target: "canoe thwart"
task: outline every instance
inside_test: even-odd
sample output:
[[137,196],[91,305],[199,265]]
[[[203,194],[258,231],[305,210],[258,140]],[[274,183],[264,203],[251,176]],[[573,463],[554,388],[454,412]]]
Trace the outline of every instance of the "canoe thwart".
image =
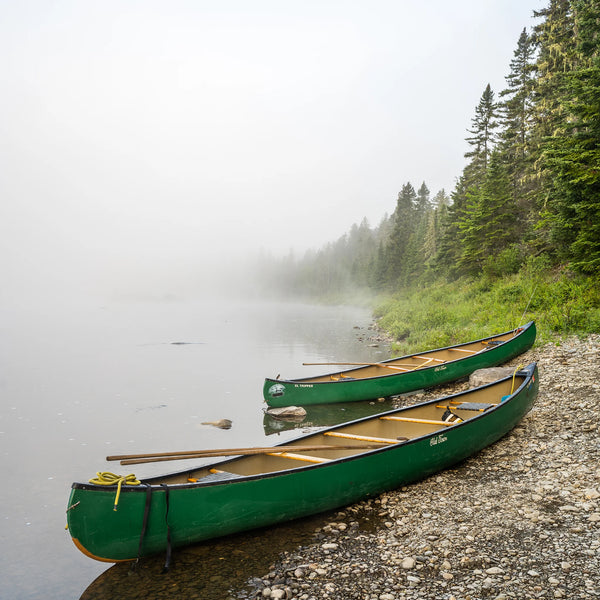
[[316,463],[320,463],[329,462],[331,459],[321,457],[317,457],[287,452],[272,452],[267,455],[302,461]]
[[403,440],[370,436],[359,435],[355,434],[348,434],[337,432],[324,432],[324,435],[341,438],[358,440],[363,441],[375,442],[385,444],[394,444],[398,443]]
[[406,422],[409,423],[430,424],[434,425],[451,426],[455,424],[454,422],[448,422],[441,420],[435,420],[415,418],[402,417],[390,416],[383,416],[379,419],[385,420]]
[[446,362],[445,360],[433,357],[428,357],[417,355],[415,355],[415,358],[430,361],[432,360],[436,362],[442,363]]

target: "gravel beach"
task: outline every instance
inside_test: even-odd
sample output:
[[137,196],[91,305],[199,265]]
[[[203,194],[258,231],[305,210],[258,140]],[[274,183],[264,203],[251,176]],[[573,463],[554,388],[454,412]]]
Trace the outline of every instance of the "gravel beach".
[[[512,432],[494,445],[455,467],[422,481],[332,514],[332,521],[314,532],[312,542],[282,556],[269,572],[251,582],[252,591],[242,597],[305,600],[370,600],[433,599],[440,600],[588,598],[600,597],[600,468],[599,459],[600,369],[600,335],[593,334],[584,339],[575,338],[533,349],[511,363],[514,367],[537,361],[540,374],[540,391],[535,407]],[[452,393],[469,385],[465,383],[434,390],[434,395]]]

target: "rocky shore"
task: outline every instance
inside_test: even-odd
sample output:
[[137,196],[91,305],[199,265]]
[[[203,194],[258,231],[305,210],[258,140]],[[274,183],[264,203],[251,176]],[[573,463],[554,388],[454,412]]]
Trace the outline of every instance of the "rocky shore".
[[[559,345],[549,344],[533,350],[515,360],[513,366],[537,361],[540,374],[540,391],[536,405],[519,426],[499,442],[456,467],[417,483],[334,513],[331,522],[315,531],[312,542],[282,556],[263,576],[248,583],[253,590],[243,597],[301,600],[385,600],[574,599],[600,598],[600,335],[591,335],[584,339],[570,338]],[[442,393],[452,393],[465,384],[447,387]]]

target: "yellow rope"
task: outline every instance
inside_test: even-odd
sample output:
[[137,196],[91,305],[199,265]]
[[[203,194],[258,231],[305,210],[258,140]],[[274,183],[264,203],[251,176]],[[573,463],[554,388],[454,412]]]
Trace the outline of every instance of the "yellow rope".
[[138,480],[134,474],[123,475],[119,475],[109,472],[96,472],[97,477],[89,480],[90,483],[98,485],[117,485],[117,490],[113,510],[116,511],[119,500],[122,484],[131,485],[140,485],[141,482]]
[[515,378],[518,371],[522,369],[524,365],[523,366],[522,364],[518,366],[513,373],[512,380],[511,392],[509,393],[512,395],[514,390],[515,382]]

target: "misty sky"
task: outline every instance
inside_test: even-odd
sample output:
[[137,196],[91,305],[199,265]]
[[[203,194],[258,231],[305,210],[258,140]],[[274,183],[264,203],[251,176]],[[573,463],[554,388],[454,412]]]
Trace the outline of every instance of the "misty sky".
[[116,292],[138,283],[159,286],[185,280],[197,285],[204,264],[225,265],[264,249],[279,254],[319,247],[339,237],[365,216],[373,226],[393,210],[398,191],[407,180],[417,188],[424,179],[433,194],[443,187],[450,193],[464,165],[466,131],[485,85],[489,82],[497,93],[502,89],[521,30],[533,26],[532,11],[548,4],[541,0],[357,0],[71,1],[0,1],[0,250],[1,297],[78,284]]

